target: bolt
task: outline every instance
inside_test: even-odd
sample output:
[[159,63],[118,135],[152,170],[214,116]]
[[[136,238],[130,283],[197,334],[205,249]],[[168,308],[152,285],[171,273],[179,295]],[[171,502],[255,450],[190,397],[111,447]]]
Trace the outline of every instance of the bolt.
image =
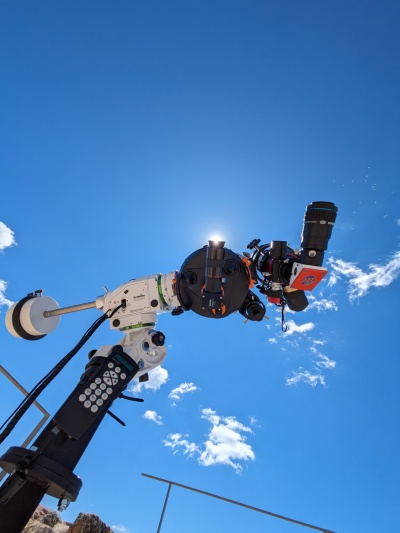
[[57,506],[58,511],[62,512],[63,511],[68,507],[71,502],[69,499],[65,498],[60,498],[58,502],[58,508]]

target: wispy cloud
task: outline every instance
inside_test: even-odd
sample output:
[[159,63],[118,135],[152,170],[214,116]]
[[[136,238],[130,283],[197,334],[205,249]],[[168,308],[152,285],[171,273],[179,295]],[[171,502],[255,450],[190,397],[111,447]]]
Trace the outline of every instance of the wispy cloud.
[[[4,223],[0,221],[0,253],[4,251],[7,248],[12,246],[16,244],[14,233],[11,229],[7,227]],[[7,286],[6,281],[0,279],[0,307],[5,305],[9,307],[14,303],[5,297],[5,293]]]
[[387,263],[382,265],[372,264],[368,266],[369,271],[365,272],[354,263],[345,261],[340,259],[329,258],[328,262],[332,270],[328,284],[332,286],[343,277],[348,278],[348,293],[350,301],[354,301],[365,295],[371,288],[378,287],[387,287],[399,277],[400,273],[400,251],[394,253]]
[[14,232],[9,228],[2,222],[0,220],[0,252],[4,251],[5,248],[15,245],[16,243],[14,235]]
[[313,322],[309,322],[301,325],[297,325],[294,321],[295,320],[288,320],[286,323],[287,326],[287,330],[284,335],[289,336],[297,333],[300,334],[304,334],[309,332],[315,328],[315,324]]
[[14,303],[5,297],[5,292],[7,287],[7,283],[3,280],[0,280],[0,306],[6,305],[9,307]]
[[246,441],[246,437],[243,433],[253,434],[252,429],[239,422],[236,417],[230,416],[226,417],[218,415],[214,410],[208,408],[201,411],[201,418],[206,420],[211,424],[211,428],[208,433],[207,440],[200,445],[195,444],[187,439],[188,435],[183,436],[179,433],[168,435],[167,439],[163,441],[165,445],[171,447],[175,453],[180,451],[185,455],[192,456],[197,455],[199,464],[203,466],[227,465],[233,468],[239,475],[243,469],[241,462],[255,459],[255,455],[251,446]]
[[185,382],[180,385],[172,390],[169,394],[168,397],[173,400],[179,401],[182,397],[185,394],[199,390],[198,389],[198,387],[191,382],[189,383]]
[[[292,371],[292,376],[286,379],[286,385],[291,386],[301,383],[305,384],[314,388],[318,385],[326,386],[325,377],[326,371],[335,369],[337,363],[332,359],[320,351],[320,347],[326,344],[326,341],[313,339],[312,337],[315,333],[316,326],[314,322],[310,321],[303,324],[298,324],[291,318],[286,321],[287,330],[280,333],[274,337],[268,339],[268,343],[280,346],[281,350],[286,351],[286,347],[290,347],[291,351],[298,351],[304,357],[308,349],[313,353],[313,357],[306,356],[306,360],[302,363],[307,368],[300,367],[298,371]],[[307,293],[307,297],[309,304],[305,311],[329,312],[333,311],[337,312],[339,308],[337,302],[331,297],[327,298],[321,290],[318,294]],[[276,323],[281,327],[281,317],[276,317]],[[334,271],[332,275],[338,279],[338,275]]]
[[318,359],[315,362],[316,366],[320,368],[331,369],[335,368],[336,366],[336,361],[329,359],[326,355],[318,353],[317,355]]
[[144,390],[150,390],[155,391],[159,390],[161,386],[165,384],[168,380],[168,371],[160,366],[158,366],[149,372],[149,380],[145,382],[137,382],[129,388],[129,391],[135,394],[139,394]]
[[286,385],[291,386],[303,383],[308,385],[314,388],[318,385],[326,386],[325,377],[321,371],[332,370],[336,367],[336,360],[331,359],[320,351],[320,347],[325,345],[326,341],[315,340],[311,340],[311,344],[308,349],[313,353],[314,357],[312,360],[313,367],[311,371],[301,367],[297,372],[292,372],[292,377],[286,379]]
[[325,298],[321,295],[318,297],[308,293],[307,298],[309,300],[309,304],[305,311],[308,311],[314,309],[318,312],[327,311],[338,311],[338,307],[337,302],[331,299]]
[[143,418],[154,422],[158,425],[162,425],[163,424],[162,420],[162,416],[157,414],[157,412],[152,410],[146,410],[143,416]]
[[111,528],[112,529],[117,533],[129,533],[129,529],[126,526],[122,525],[112,525]]
[[165,440],[163,440],[165,446],[170,447],[173,451],[174,454],[181,452],[189,457],[191,457],[195,454],[201,453],[198,447],[195,443],[189,441],[184,437],[188,437],[188,435],[183,435],[180,433],[176,433],[174,434],[169,434]]
[[286,385],[291,386],[296,385],[302,382],[307,384],[311,386],[311,387],[315,387],[319,384],[326,386],[325,380],[323,375],[319,373],[314,373],[314,374],[307,370],[297,372],[293,372],[293,377],[286,379]]
[[331,370],[336,368],[336,361],[331,359],[320,351],[319,347],[325,345],[327,342],[317,340],[313,340],[313,344],[310,347],[310,351],[315,355],[316,359],[314,358],[315,370],[319,371],[320,369]]

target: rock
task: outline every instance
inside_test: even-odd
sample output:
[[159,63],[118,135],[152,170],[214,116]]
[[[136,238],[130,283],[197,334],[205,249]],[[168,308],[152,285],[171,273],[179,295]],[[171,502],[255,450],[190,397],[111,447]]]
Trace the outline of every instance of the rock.
[[23,531],[23,533],[52,533],[54,532],[53,528],[42,524],[39,521],[30,519],[28,523],[25,527]]
[[56,524],[61,523],[61,519],[57,512],[51,510],[47,510],[47,514],[44,514],[43,518],[41,519],[42,523],[51,527],[54,527]]
[[46,508],[40,505],[35,511],[33,515],[24,529],[23,533],[54,533],[54,528],[57,524],[61,524],[61,519],[57,512]]
[[110,527],[105,524],[101,520],[97,515],[91,514],[80,513],[74,523],[70,527],[67,531],[67,533],[114,533]]
[[42,506],[39,506],[24,529],[22,533],[114,533],[112,529],[103,522],[97,515],[86,513],[80,513],[73,524],[62,521],[58,513]]

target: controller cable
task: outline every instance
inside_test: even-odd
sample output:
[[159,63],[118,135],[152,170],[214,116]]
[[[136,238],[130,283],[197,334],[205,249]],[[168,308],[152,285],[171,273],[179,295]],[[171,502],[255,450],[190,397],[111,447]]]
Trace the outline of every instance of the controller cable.
[[10,415],[0,427],[0,430],[6,426],[0,435],[0,444],[8,437],[18,422],[40,394],[84,345],[104,321],[111,318],[122,306],[122,304],[117,307],[109,314],[110,310],[109,310],[100,317],[96,319],[84,334],[73,349],[69,352],[39,381],[25,398],[21,402],[17,408]]

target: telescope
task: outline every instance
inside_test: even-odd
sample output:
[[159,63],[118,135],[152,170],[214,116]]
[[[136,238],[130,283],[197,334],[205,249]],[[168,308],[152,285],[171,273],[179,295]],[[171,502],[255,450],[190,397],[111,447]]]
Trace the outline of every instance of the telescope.
[[283,314],[286,307],[299,313],[308,306],[306,292],[314,289],[329,272],[322,265],[338,209],[332,202],[318,201],[308,205],[305,212],[300,249],[293,249],[284,241],[273,241],[260,245],[260,239],[253,239],[241,255],[225,247],[225,241],[210,241],[185,259],[180,269],[166,274],[153,274],[131,280],[89,302],[61,308],[55,299],[44,295],[42,290],[33,291],[10,307],[6,315],[6,326],[9,332],[16,337],[30,341],[37,341],[54,331],[59,324],[61,315],[96,308],[103,313],[77,344],[32,391],[6,422],[0,437],[0,443],[9,435],[18,421],[41,392],[83,346],[93,333],[107,319],[111,329],[119,331],[123,337],[115,345],[109,344],[89,352],[89,361],[75,388],[30,448],[12,447],[0,457],[0,467],[10,474],[0,488],[0,523],[6,533],[21,533],[45,493],[57,498],[60,511],[77,498],[83,482],[73,471],[106,414],[111,414],[110,407],[116,399],[139,400],[122,394],[133,377],[146,382],[150,371],[162,363],[166,355],[165,334],[156,328],[158,315],[168,312],[175,316],[191,311],[203,317],[220,320],[238,311],[246,320],[261,322],[265,316],[267,306],[256,293],[255,288],[271,304],[280,308]]

